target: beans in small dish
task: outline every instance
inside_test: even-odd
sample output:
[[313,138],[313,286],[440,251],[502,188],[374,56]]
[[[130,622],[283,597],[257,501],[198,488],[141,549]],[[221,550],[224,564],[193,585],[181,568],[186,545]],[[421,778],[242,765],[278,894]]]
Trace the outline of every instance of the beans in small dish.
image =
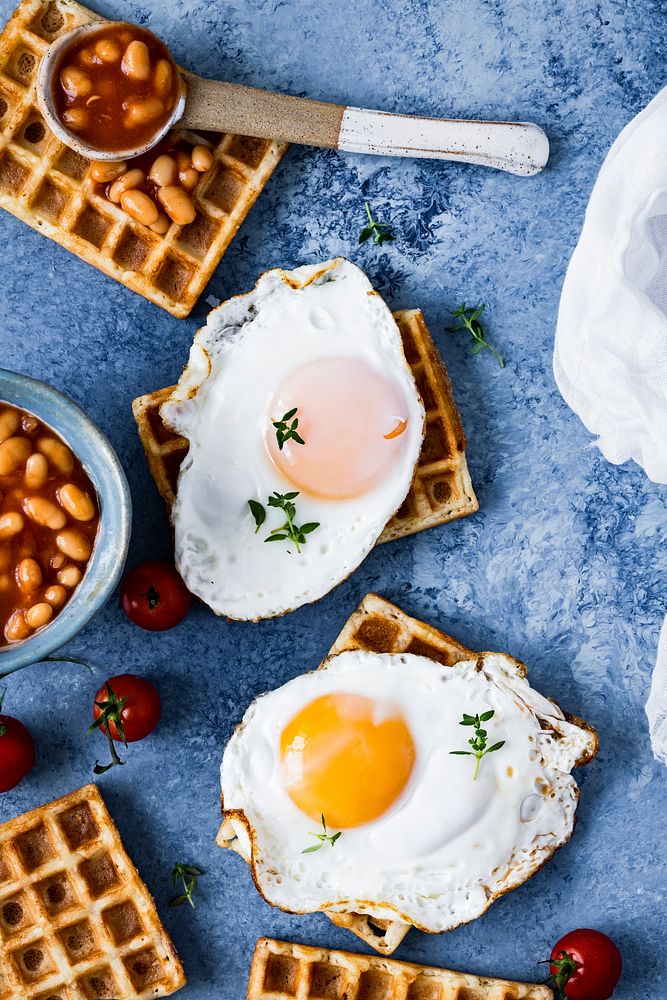
[[167,49],[156,36],[142,28],[124,23],[112,23],[84,36],[65,50],[54,74],[53,95],[56,112],[61,122],[92,149],[108,153],[145,146],[166,124],[175,109],[180,90],[178,70]]
[[81,581],[94,546],[99,523],[99,506],[95,488],[76,455],[53,430],[28,411],[0,402],[0,647],[21,641],[47,625],[67,604]]

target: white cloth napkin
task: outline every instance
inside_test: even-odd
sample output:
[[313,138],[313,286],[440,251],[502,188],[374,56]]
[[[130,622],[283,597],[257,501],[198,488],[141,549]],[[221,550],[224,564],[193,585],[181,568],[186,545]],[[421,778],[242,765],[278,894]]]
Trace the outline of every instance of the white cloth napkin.
[[[581,235],[568,268],[560,302],[554,356],[554,375],[563,397],[597,439],[596,443],[606,458],[617,465],[633,458],[654,482],[667,483],[667,86],[619,135],[606,158],[592,192]],[[647,713],[655,757],[667,763],[667,619],[662,632]]]

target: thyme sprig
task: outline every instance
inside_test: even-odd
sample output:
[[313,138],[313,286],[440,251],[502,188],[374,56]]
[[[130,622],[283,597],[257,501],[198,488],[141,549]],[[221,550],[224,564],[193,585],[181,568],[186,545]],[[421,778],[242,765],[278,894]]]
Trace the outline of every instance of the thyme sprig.
[[272,421],[273,426],[276,430],[276,434],[279,450],[282,450],[285,443],[290,440],[294,440],[296,444],[304,445],[305,442],[298,432],[299,419],[296,415],[299,407],[294,407],[283,415],[281,419]]
[[385,223],[379,222],[374,219],[368,202],[364,202],[364,206],[368,220],[368,225],[363,228],[360,233],[358,242],[361,244],[371,238],[376,245],[381,245],[385,242],[390,242],[395,240],[395,236],[391,225]]
[[[271,530],[265,542],[283,541],[287,540],[294,542],[297,552],[301,551],[300,546],[307,541],[306,536],[319,527],[319,522],[308,522],[299,526],[295,522],[296,512],[296,506],[293,501],[299,496],[299,491],[294,491],[284,494],[274,493],[267,499],[268,507],[280,509],[285,514],[285,520],[283,524]],[[258,501],[251,499],[248,504],[256,524],[256,533],[266,520],[266,508]]]
[[325,843],[329,843],[332,848],[343,833],[339,831],[330,836],[327,829],[324,813],[321,816],[322,828],[322,832],[312,832],[308,834],[318,840],[317,844],[302,850],[302,854],[318,852],[323,847]]
[[497,751],[505,745],[504,739],[487,748],[487,731],[483,728],[483,724],[491,720],[495,714],[495,710],[490,710],[474,716],[463,713],[459,726],[474,727],[474,736],[467,741],[472,750],[458,750],[450,751],[450,755],[470,755],[476,758],[473,780],[476,780],[479,770],[480,762],[486,754]]
[[196,867],[182,862],[178,862],[174,864],[172,871],[172,880],[174,887],[177,887],[180,881],[183,892],[170,899],[170,906],[175,907],[179,906],[186,902],[193,908],[195,908],[193,893],[197,885],[198,879],[206,873]]
[[467,307],[464,302],[453,314],[452,318],[462,320],[458,325],[445,328],[447,332],[455,332],[466,329],[471,335],[473,342],[470,353],[477,354],[483,349],[491,351],[497,359],[501,367],[505,367],[504,360],[494,346],[485,339],[485,333],[479,319],[485,309],[484,304],[475,308]]

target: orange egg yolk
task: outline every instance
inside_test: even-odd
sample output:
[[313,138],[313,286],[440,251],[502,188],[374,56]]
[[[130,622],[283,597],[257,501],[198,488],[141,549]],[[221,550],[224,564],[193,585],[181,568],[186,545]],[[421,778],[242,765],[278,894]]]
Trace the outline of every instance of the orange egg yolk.
[[283,730],[281,737],[281,763],[286,790],[297,807],[318,822],[323,814],[328,828],[351,828],[370,822],[385,813],[400,796],[408,781],[415,762],[415,749],[410,732],[403,718],[392,705],[359,695],[335,693],[319,697],[304,707]]
[[[269,455],[284,477],[297,489],[321,498],[342,499],[359,495],[370,490],[385,478],[405,447],[408,410],[401,388],[369,364],[356,358],[323,358],[309,363],[295,370],[285,379],[271,402],[267,421],[266,442]],[[297,432],[304,444],[289,437],[280,449],[274,423],[296,407],[296,413],[286,424],[291,425],[293,418],[298,420]]]

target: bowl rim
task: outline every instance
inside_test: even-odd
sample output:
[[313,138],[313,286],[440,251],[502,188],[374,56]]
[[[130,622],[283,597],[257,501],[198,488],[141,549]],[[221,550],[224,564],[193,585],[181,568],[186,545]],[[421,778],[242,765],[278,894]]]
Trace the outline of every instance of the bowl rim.
[[[132,504],[128,482],[121,464],[109,440],[79,405],[62,391],[30,376],[0,367],[0,401],[31,412],[61,436],[79,458],[79,450],[69,442],[75,431],[89,439],[93,461],[84,461],[84,467],[94,484],[101,506],[100,524],[92,555],[81,583],[66,606],[49,624],[26,639],[12,645],[0,647],[0,678],[21,668],[41,661],[76,636],[106,603],[117,585],[124,568],[129,546],[132,522]],[[43,415],[45,407],[49,415]]]

